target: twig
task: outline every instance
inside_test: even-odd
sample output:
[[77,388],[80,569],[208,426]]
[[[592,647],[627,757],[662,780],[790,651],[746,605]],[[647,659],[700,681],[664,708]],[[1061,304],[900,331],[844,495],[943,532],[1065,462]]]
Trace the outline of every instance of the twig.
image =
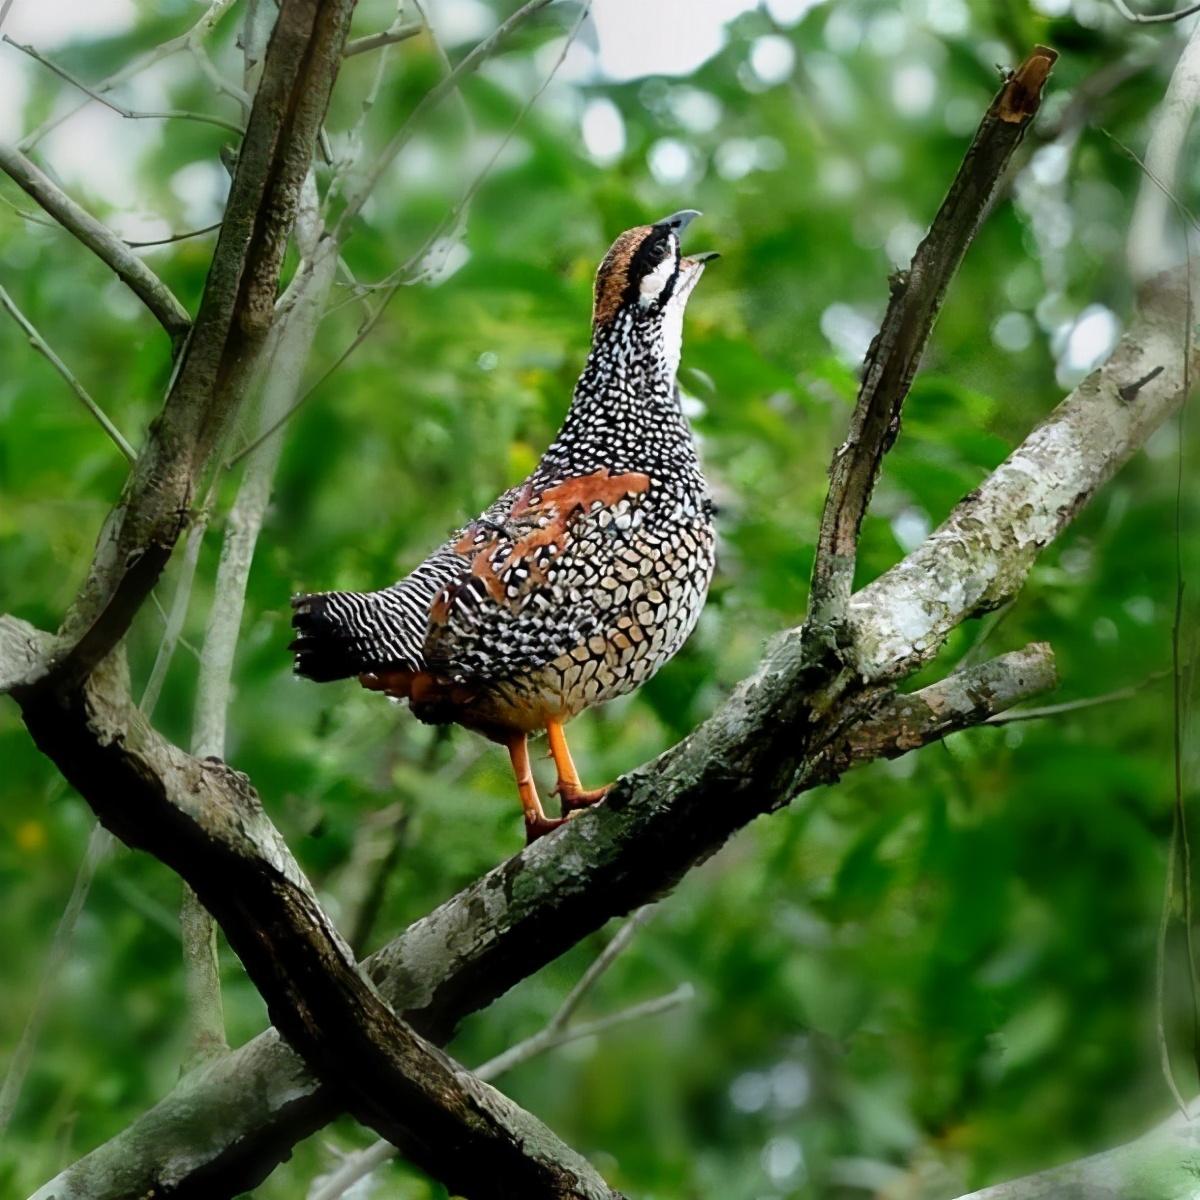
[[174,234],[164,238],[141,241],[125,240],[125,244],[132,248],[143,248],[170,244],[204,235],[220,229],[222,222],[216,221],[210,225],[197,229]]
[[191,327],[190,316],[164,282],[115,234],[73,200],[17,148],[0,143],[0,167],[34,200],[64,228],[92,251],[125,282],[158,320],[177,348]]
[[130,109],[89,86],[29,45],[17,42],[4,34],[0,39],[33,58],[64,80],[125,119],[184,119],[217,126],[243,136],[245,131],[242,126],[213,115],[187,110],[173,110],[147,111]]
[[[579,1002],[627,945],[652,912],[652,906],[645,906],[627,921],[590,966],[543,1029],[509,1048],[474,1070],[475,1077],[491,1082],[518,1066],[561,1046],[591,1036],[597,1036],[619,1026],[667,1012],[691,1002],[695,994],[691,984],[685,982],[671,992],[588,1022],[568,1023]],[[396,1147],[383,1139],[364,1150],[349,1156],[329,1175],[321,1178],[309,1193],[307,1200],[339,1200],[350,1187],[396,1155]]]
[[213,0],[198,21],[185,32],[155,47],[89,89],[89,99],[63,113],[44,122],[19,142],[18,147],[22,152],[32,149],[39,141],[89,103],[92,96],[104,94],[171,55],[203,43],[228,10],[238,0]]
[[421,119],[469,75],[517,28],[535,13],[550,4],[553,0],[529,0],[497,27],[490,35],[479,43],[437,84],[422,97],[401,127],[377,156],[365,178],[350,197],[332,233],[339,245],[345,240],[352,222],[361,210],[371,192],[412,137]]
[[1171,23],[1179,21],[1200,11],[1200,3],[1190,4],[1179,10],[1160,14],[1139,14],[1130,9],[1124,0],[1112,0],[1113,4],[1124,18],[1134,23],[1145,24]]
[[898,434],[901,410],[948,287],[993,198],[1006,167],[1040,105],[1042,89],[1057,56],[1053,50],[1038,46],[1007,80],[984,117],[956,177],[908,271],[893,279],[891,297],[881,329],[867,354],[859,396],[846,441],[834,455],[813,566],[808,625],[824,643],[836,642],[845,621],[855,568],[859,532],[883,458]]
[[67,903],[53,935],[31,1010],[16,1046],[12,1052],[3,1084],[0,1088],[0,1136],[7,1127],[16,1108],[26,1075],[31,1064],[42,1025],[61,970],[69,951],[76,927],[98,868],[114,844],[114,838],[97,822],[93,827],[81,862],[78,868]]
[[559,1009],[547,1024],[546,1031],[556,1034],[566,1026],[582,1001],[652,915],[654,910],[653,905],[647,905],[636,911],[622,926],[588,968],[564,1000]]
[[520,125],[555,77],[591,8],[591,0],[586,0],[573,27],[566,37],[562,50],[540,85],[525,103],[492,154],[455,205],[437,225],[418,251],[382,285],[385,293],[374,311],[370,312],[350,343],[321,375],[277,421],[274,425],[233,455],[226,463],[226,469],[232,468],[259,445],[261,441],[289,420],[295,413],[340,367],[366,339],[380,320],[388,304],[413,270],[429,253],[432,246],[448,226],[457,222],[488,176]]
[[1005,725],[1024,721],[1051,718],[1073,712],[1118,702],[1132,698],[1151,685],[1166,676],[1169,672],[1159,671],[1151,674],[1141,681],[1103,694],[1050,705],[996,714],[989,718],[985,723],[991,725]]
[[420,34],[426,28],[423,21],[405,23],[396,23],[384,31],[352,40],[346,46],[343,57],[347,58],[402,42]]
[[194,519],[187,536],[169,613],[165,615],[165,628],[151,672],[139,702],[139,707],[148,721],[152,717],[187,615],[196,567],[208,523],[209,506],[206,502]]
[[10,315],[25,334],[32,348],[42,355],[58,372],[90,414],[131,464],[137,459],[132,447],[76,377],[49,345],[19,308],[5,289],[0,285],[0,304]]
[[1167,220],[1170,204],[1186,211],[1174,195],[1179,162],[1200,94],[1200,32],[1200,27],[1193,32],[1176,63],[1148,139],[1143,162],[1138,160],[1144,174],[1130,220],[1127,241],[1127,261],[1134,282],[1140,284],[1179,260],[1166,241]]

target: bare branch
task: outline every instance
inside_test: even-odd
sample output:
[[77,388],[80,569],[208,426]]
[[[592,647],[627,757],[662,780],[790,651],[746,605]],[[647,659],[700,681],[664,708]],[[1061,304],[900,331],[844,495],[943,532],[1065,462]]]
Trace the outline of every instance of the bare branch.
[[957,731],[987,723],[999,713],[1027,697],[1052,689],[1057,683],[1053,653],[1048,644],[1036,643],[977,666],[960,670],[914,693],[888,696],[842,736],[836,738],[806,764],[800,777],[804,786],[837,777],[854,764],[882,758],[892,759]]
[[814,558],[809,612],[812,631],[827,630],[834,641],[844,621],[853,583],[859,533],[884,456],[898,435],[901,410],[948,287],[980,225],[1009,162],[1040,106],[1042,89],[1058,54],[1038,46],[1014,73],[1010,74],[982,121],[949,192],[913,258],[909,270],[893,278],[891,298],[883,323],[866,356],[859,394],[848,437],[835,454]]
[[1057,717],[1069,713],[1119,702],[1132,698],[1171,672],[1159,671],[1148,676],[1140,682],[1110,691],[1100,695],[1081,698],[1056,704],[1025,709],[998,714],[988,719],[987,724],[1000,725]]
[[581,977],[547,1025],[547,1030],[556,1034],[567,1026],[581,1002],[627,946],[653,913],[653,906],[647,905],[634,913],[617,932]]
[[170,244],[200,236],[218,230],[221,226],[221,222],[217,221],[207,226],[194,230],[187,231],[171,235],[165,238],[142,241],[125,240],[125,244],[132,248],[144,248]]
[[[691,1002],[695,993],[691,985],[684,983],[671,992],[597,1019],[554,1030],[549,1027],[521,1042],[476,1069],[476,1077],[489,1082],[517,1066],[561,1046],[592,1036],[598,1036],[620,1026],[671,1011]],[[311,1189],[307,1200],[338,1200],[358,1181],[395,1156],[397,1152],[393,1145],[383,1140],[345,1159],[335,1171],[324,1177]]]
[[101,662],[78,689],[24,688],[15,693],[33,739],[91,805],[106,827],[132,847],[149,851],[186,879],[218,920],[277,1023],[314,1069],[339,1088],[355,1115],[465,1197],[488,1197],[500,1192],[550,1200],[615,1200],[616,1196],[587,1164],[529,1115],[441,1054],[396,1017],[358,967],[245,778],[218,761],[187,756],[140,721],[129,699],[127,673],[120,653]]
[[184,33],[168,40],[127,64],[89,90],[89,99],[59,115],[44,122],[19,142],[17,147],[25,153],[33,148],[39,141],[89,103],[91,97],[103,95],[171,55],[201,44],[208,38],[221,19],[238,0],[212,0],[202,16]]
[[961,1196],[958,1200],[1068,1200],[1072,1198],[1136,1197],[1140,1200],[1180,1200],[1195,1194],[1196,1154],[1196,1104],[1192,1103],[1183,1113],[1177,1114],[1145,1135],[1125,1145],[1026,1177],[992,1186]]
[[512,32],[538,11],[547,6],[553,0],[526,0],[525,4],[502,23],[461,60],[453,70],[423,96],[399,130],[375,158],[370,170],[348,196],[346,205],[331,235],[340,245],[348,235],[350,225],[375,187],[416,131],[421,119],[457,87],[463,79],[474,72]]
[[58,978],[71,946],[76,928],[98,867],[110,851],[114,839],[98,822],[93,828],[73,883],[67,903],[54,932],[33,1003],[20,1037],[10,1056],[6,1073],[0,1089],[0,1136],[7,1127],[15,1111],[50,1001],[57,989]]
[[347,58],[405,41],[420,34],[426,27],[423,21],[394,24],[386,30],[349,41],[343,55]]
[[19,150],[0,142],[0,168],[64,228],[95,254],[138,296],[167,332],[176,348],[189,331],[191,322],[187,312],[162,280],[115,234],[73,200]]
[[66,365],[53,350],[19,308],[5,289],[0,285],[0,304],[12,317],[25,334],[32,348],[45,357],[58,372],[91,415],[130,463],[135,461],[136,455],[128,442]]
[[169,110],[155,111],[135,110],[122,105],[105,94],[93,89],[33,47],[16,41],[5,34],[0,39],[39,62],[61,78],[125,119],[183,119],[213,125],[241,135],[245,133],[242,126],[213,115],[189,110]]
[[50,670],[60,678],[86,673],[121,637],[162,570],[186,522],[197,478],[224,437],[242,400],[273,321],[280,265],[339,62],[353,0],[291,0],[281,9],[268,49],[195,327],[179,360],[168,395],[122,500],[102,534],[87,582],[64,624],[61,649]]
[[1200,3],[1190,4],[1179,10],[1158,14],[1142,14],[1134,12],[1124,0],[1113,0],[1113,4],[1124,18],[1131,22],[1141,24],[1150,24],[1171,23],[1179,21],[1200,11]]

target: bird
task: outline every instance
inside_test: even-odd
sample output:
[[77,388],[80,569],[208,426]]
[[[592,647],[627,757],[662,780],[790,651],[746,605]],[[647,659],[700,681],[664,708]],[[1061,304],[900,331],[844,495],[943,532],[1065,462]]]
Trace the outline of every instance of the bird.
[[[380,590],[318,592],[292,597],[295,674],[320,682],[356,677],[363,687],[407,702],[414,717],[429,724],[457,723],[507,748],[530,843],[605,796],[607,788],[584,789],[573,761],[563,726],[583,710],[636,690],[676,654],[694,628],[705,603],[715,564],[715,511],[677,385],[685,306],[714,252],[682,254],[680,237],[699,212],[687,209],[619,234],[595,276],[591,345],[562,426],[531,474],[457,531],[404,578]],[[555,765],[561,817],[546,815],[530,767],[528,739],[545,731]]]

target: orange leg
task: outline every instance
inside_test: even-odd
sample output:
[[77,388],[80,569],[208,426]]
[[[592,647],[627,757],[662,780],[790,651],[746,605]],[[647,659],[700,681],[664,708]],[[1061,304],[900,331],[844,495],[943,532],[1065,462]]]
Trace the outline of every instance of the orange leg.
[[567,743],[562,722],[557,720],[549,720],[546,726],[551,754],[555,763],[558,779],[555,790],[562,800],[564,810],[576,809],[601,801],[607,793],[608,787],[586,790],[582,786]]
[[564,818],[548,818],[541,805],[530,765],[526,734],[512,736],[506,743],[524,813],[527,842],[532,841],[564,823]]

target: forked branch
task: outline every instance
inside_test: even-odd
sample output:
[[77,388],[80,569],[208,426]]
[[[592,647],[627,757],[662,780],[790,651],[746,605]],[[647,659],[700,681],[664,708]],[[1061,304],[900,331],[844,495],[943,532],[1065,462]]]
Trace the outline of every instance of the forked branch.
[[859,533],[884,457],[898,434],[902,408],[949,285],[992,202],[1008,164],[1040,106],[1042,90],[1058,54],[1040,45],[1009,75],[983,119],[953,183],[907,271],[893,276],[890,301],[882,325],[866,356],[859,394],[846,440],[834,455],[815,555],[810,600],[810,628],[836,640],[842,633],[853,582]]

